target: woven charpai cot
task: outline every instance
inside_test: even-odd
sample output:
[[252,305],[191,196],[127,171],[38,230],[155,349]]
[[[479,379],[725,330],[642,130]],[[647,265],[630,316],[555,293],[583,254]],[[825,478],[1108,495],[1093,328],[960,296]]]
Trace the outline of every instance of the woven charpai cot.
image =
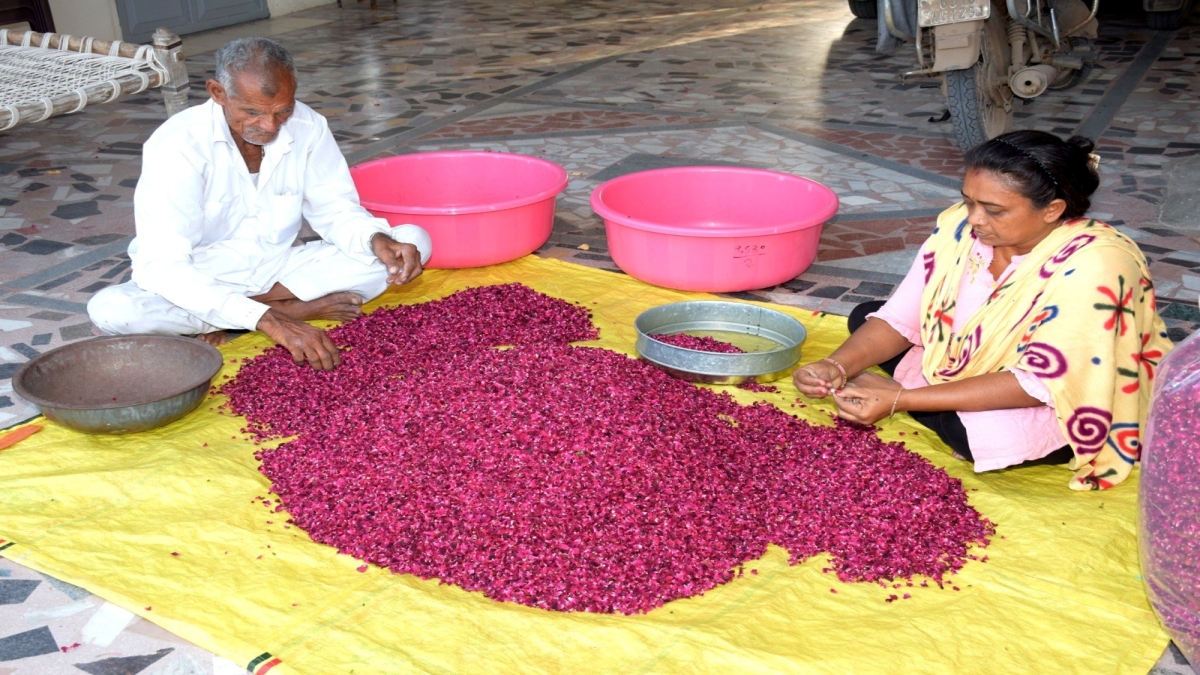
[[[169,84],[181,71],[186,78],[177,36],[164,32],[156,35],[156,41],[164,43],[157,51],[155,46],[103,41],[88,37],[13,31],[0,30],[0,132],[22,123],[38,122],[55,115],[79,112],[88,105],[108,103],[122,96]],[[186,106],[186,79],[168,93],[168,111],[171,115]]]

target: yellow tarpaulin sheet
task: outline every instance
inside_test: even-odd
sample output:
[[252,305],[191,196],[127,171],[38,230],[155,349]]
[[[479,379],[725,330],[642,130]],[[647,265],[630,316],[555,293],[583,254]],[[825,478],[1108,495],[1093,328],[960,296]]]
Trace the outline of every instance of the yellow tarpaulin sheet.
[[[906,414],[883,426],[881,437],[900,441],[962,479],[974,505],[999,526],[986,563],[970,562],[952,581],[962,589],[904,588],[913,598],[885,604],[889,591],[872,584],[845,584],[822,572],[825,556],[789,568],[784,551],[774,548],[753,566],[757,571],[697,598],[678,600],[642,616],[557,613],[489,600],[480,594],[374,568],[358,573],[360,562],[314,542],[253,499],[268,494],[268,482],[257,470],[254,445],[240,436],[241,420],[214,411],[210,400],[194,413],[160,430],[122,437],[91,437],[49,423],[44,431],[0,453],[0,554],[85,588],[257,673],[621,673],[1147,673],[1168,641],[1146,602],[1138,569],[1135,534],[1136,476],[1110,491],[1081,493],[1068,490],[1066,467],[1036,467],[977,475],[926,433],[898,435],[919,428]],[[622,275],[531,257],[483,270],[429,271],[409,287],[389,292],[374,305],[428,301],[467,287],[519,281],[552,296],[585,303],[593,309],[603,347],[632,354],[636,314],[658,304],[699,297],[648,286]],[[844,318],[776,307],[800,319],[809,331],[805,360],[826,356],[846,335]],[[768,399],[819,424],[829,424],[828,407],[790,408],[797,394],[788,381],[776,395],[730,389],[740,400]],[[227,376],[237,368],[230,360],[250,355],[267,343],[261,335],[249,335],[225,346]]]

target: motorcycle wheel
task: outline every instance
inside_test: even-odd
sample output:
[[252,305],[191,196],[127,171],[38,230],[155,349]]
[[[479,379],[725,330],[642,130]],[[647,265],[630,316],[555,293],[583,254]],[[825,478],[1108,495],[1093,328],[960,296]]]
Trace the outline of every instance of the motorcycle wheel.
[[877,4],[876,0],[848,0],[850,10],[855,17],[865,19],[874,19],[878,17],[877,8]]
[[1184,13],[1182,9],[1170,11],[1150,11],[1146,12],[1146,23],[1148,28],[1155,30],[1176,30],[1182,27],[1184,23]]
[[993,100],[983,86],[982,63],[977,63],[972,69],[945,71],[947,103],[953,126],[956,141],[961,149],[965,150],[1007,131],[1011,123],[1011,114]]

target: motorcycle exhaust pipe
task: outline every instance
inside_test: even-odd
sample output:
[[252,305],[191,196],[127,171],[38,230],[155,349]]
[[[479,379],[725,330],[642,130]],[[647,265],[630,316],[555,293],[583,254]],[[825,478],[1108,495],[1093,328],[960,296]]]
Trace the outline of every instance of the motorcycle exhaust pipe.
[[1011,76],[1009,84],[1013,94],[1019,97],[1028,99],[1033,98],[1045,92],[1050,83],[1057,77],[1059,70],[1055,66],[1047,64],[1037,64],[1020,70]]

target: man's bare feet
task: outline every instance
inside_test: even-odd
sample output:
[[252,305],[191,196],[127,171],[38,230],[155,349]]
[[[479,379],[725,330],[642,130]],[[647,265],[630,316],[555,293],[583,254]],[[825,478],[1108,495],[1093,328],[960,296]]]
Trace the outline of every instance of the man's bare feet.
[[225,331],[217,331],[209,333],[195,335],[195,337],[212,346],[217,347],[226,342],[228,337]]
[[302,301],[297,299],[270,301],[265,303],[292,318],[306,321],[318,319],[341,321],[349,321],[357,318],[362,315],[361,305],[363,301],[359,295],[351,292],[337,292],[309,301]]

